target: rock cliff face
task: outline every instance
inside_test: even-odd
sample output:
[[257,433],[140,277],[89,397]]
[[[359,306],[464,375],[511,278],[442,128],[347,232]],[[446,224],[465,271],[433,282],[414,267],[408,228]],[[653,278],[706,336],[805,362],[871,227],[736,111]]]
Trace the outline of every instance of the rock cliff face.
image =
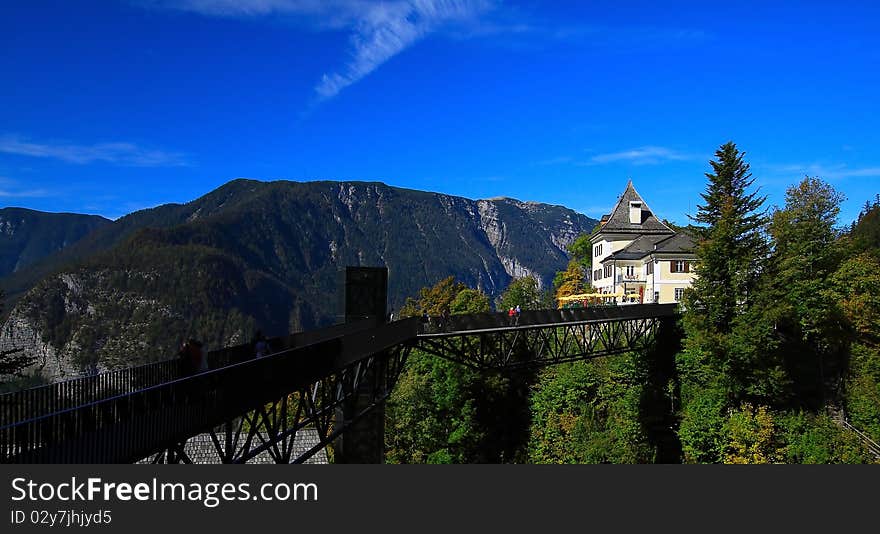
[[48,213],[20,208],[2,208],[0,212],[0,277],[16,272],[50,255],[75,243],[94,230],[111,222],[104,217],[64,213]]
[[544,287],[567,262],[565,247],[580,234],[591,230],[596,221],[562,207],[506,199],[478,200],[390,187],[380,183],[346,182],[260,182],[238,179],[188,204],[163,206],[129,215],[100,230],[56,260],[52,274],[39,280],[17,303],[0,331],[0,346],[22,348],[38,360],[33,369],[50,381],[86,369],[102,369],[170,357],[183,337],[199,337],[211,348],[245,342],[258,327],[271,336],[332,323],[339,313],[340,268],[350,265],[386,266],[389,270],[389,297],[392,308],[398,310],[407,297],[449,275],[495,296],[515,277],[535,275]]

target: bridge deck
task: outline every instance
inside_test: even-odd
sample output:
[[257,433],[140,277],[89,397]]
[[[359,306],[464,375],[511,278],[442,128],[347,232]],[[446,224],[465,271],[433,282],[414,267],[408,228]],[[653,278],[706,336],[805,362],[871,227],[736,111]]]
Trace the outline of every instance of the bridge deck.
[[551,310],[525,310],[517,317],[510,318],[507,313],[490,313],[459,315],[453,315],[446,318],[432,317],[423,327],[418,337],[425,338],[449,337],[511,331],[552,328],[560,326],[630,320],[635,319],[667,317],[675,315],[677,304],[643,304],[624,306],[598,306],[586,308]]
[[5,422],[0,428],[0,458],[3,462],[46,463],[60,462],[67,463],[125,463],[137,461],[171,444],[205,431],[292,392],[300,391],[325,377],[343,372],[353,364],[413,339],[417,333],[418,321],[410,320],[352,332],[269,355],[259,359],[252,359],[87,403],[78,406],[16,422]]
[[327,376],[338,376],[329,394],[336,396],[320,407],[312,400],[313,419],[328,416],[328,411],[341,402],[340,394],[353,395],[364,372],[360,363],[389,350],[418,343],[420,339],[432,343],[449,338],[547,330],[574,325],[599,324],[674,316],[676,305],[637,305],[555,310],[524,311],[513,320],[503,313],[472,314],[430,319],[425,323],[416,317],[383,325],[367,320],[294,335],[274,340],[276,352],[258,360],[252,359],[249,344],[210,353],[211,369],[193,376],[183,376],[174,360],[86,377],[0,396],[0,459],[5,462],[133,462],[239,416],[297,391],[308,397],[308,387],[317,388]]

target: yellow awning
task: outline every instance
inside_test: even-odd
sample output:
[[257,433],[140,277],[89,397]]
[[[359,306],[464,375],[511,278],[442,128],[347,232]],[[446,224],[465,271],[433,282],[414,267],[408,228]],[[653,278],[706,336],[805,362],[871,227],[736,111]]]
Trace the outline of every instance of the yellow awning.
[[561,302],[565,302],[577,300],[582,300],[590,298],[606,298],[621,297],[626,296],[622,293],[585,293],[583,294],[576,294],[558,298],[557,300]]

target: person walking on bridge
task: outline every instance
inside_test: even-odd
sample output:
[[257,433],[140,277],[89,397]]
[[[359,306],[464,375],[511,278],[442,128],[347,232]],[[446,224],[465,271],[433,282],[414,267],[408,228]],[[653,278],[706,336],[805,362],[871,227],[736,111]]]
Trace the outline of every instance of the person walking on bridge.
[[181,374],[184,376],[189,376],[203,370],[207,370],[207,364],[202,351],[202,343],[194,339],[190,338],[182,345],[178,354],[181,367]]
[[254,340],[254,358],[261,358],[269,354],[269,346],[267,341],[261,330],[257,330]]

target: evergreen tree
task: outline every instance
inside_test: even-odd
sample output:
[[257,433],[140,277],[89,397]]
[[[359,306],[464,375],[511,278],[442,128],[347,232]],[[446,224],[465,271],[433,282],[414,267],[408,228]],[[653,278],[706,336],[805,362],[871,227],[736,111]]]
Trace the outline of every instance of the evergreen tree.
[[724,432],[720,425],[726,410],[744,396],[751,374],[748,363],[740,360],[730,346],[737,340],[732,334],[736,317],[748,308],[753,300],[768,248],[761,229],[767,219],[761,210],[765,198],[750,190],[754,181],[742,154],[733,142],[721,146],[710,163],[713,172],[705,173],[708,180],[706,192],[701,195],[704,201],[692,219],[698,224],[693,228],[698,239],[696,251],[696,279],[684,299],[683,325],[685,333],[684,350],[677,357],[677,365],[681,381],[681,398],[682,416],[679,432],[686,461],[722,461],[724,457]]
[[715,152],[716,160],[709,162],[714,172],[706,173],[708,183],[706,191],[700,195],[705,203],[698,206],[697,214],[690,218],[699,224],[694,227],[698,237],[696,275],[692,293],[687,303],[689,308],[700,308],[699,316],[705,317],[708,326],[723,334],[729,332],[737,311],[747,307],[760,274],[768,246],[761,231],[767,219],[761,209],[766,197],[758,195],[758,191],[748,192],[754,183],[749,164],[744,161],[744,153],[739,151],[734,143],[728,141]]

